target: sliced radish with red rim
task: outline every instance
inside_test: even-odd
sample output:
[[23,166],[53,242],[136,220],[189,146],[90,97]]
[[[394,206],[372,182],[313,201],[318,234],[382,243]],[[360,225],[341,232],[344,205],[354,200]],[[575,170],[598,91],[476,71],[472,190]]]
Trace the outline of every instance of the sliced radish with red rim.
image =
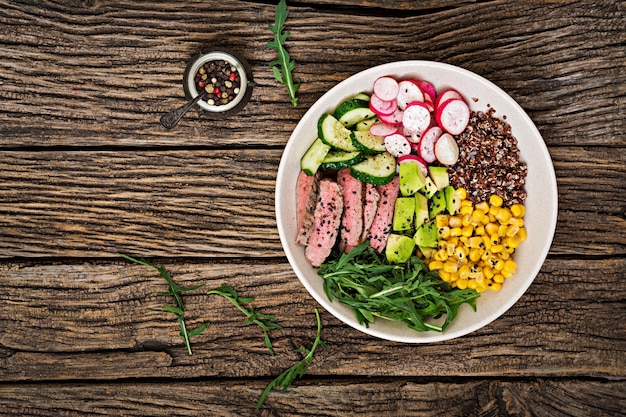
[[421,80],[415,80],[415,82],[420,88],[426,97],[429,97],[431,102],[434,102],[436,95],[436,91],[435,87],[429,82],[424,80],[419,79]]
[[403,110],[412,102],[424,102],[424,93],[416,82],[415,80],[404,80],[399,83],[399,90],[397,95],[396,100],[400,109]]
[[432,163],[436,161],[435,150],[435,144],[441,135],[430,134],[428,135],[423,135],[420,141],[419,146],[419,155],[424,161],[428,163]]
[[378,115],[380,120],[385,123],[388,124],[396,126],[401,124],[402,122],[403,117],[403,113],[400,109],[396,109],[392,114],[388,115]]
[[398,132],[398,127],[396,126],[384,123],[375,123],[369,127],[369,133],[375,136],[380,136],[384,137]]
[[458,145],[456,141],[452,135],[448,133],[443,133],[436,142],[434,150],[437,161],[444,165],[450,166],[455,164],[458,160],[459,154],[459,150]]
[[405,155],[409,155],[411,151],[410,144],[406,137],[400,134],[396,133],[385,137],[384,143],[387,151],[392,155],[397,158]]
[[439,94],[436,99],[434,103],[434,105],[435,109],[439,108],[440,105],[446,101],[452,99],[459,99],[463,100],[463,96],[456,90],[452,89],[447,89]]
[[398,82],[394,78],[387,76],[383,76],[376,79],[373,86],[373,90],[374,94],[384,101],[388,101],[393,100],[397,97],[399,89]]
[[441,103],[437,110],[435,116],[437,123],[443,130],[453,135],[457,135],[463,132],[469,123],[470,115],[470,111],[468,106],[463,99],[451,99]]
[[420,134],[426,130],[431,125],[431,114],[427,106],[421,102],[412,102],[404,110],[402,121],[403,126],[410,131],[415,133]]
[[398,106],[397,102],[394,100],[383,100],[375,94],[372,94],[370,98],[369,105],[370,109],[376,114],[380,116],[385,116],[393,114],[397,110]]

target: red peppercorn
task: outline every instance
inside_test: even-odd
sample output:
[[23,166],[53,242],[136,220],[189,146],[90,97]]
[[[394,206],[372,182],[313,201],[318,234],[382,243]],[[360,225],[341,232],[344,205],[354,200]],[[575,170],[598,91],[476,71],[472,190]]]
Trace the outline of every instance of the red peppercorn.
[[203,80],[199,80],[201,81],[198,81],[198,87],[202,89],[206,86],[207,82]]
[[215,87],[214,90],[214,94],[218,95],[222,93],[221,92],[219,88],[220,87]]
[[232,72],[231,74],[230,72],[229,78],[232,82],[233,81],[236,79],[237,74],[234,72]]

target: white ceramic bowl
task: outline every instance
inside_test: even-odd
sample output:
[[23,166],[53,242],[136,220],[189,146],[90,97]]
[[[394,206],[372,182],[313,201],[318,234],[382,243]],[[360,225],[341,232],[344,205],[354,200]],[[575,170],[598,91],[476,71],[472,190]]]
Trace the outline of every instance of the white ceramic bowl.
[[[427,61],[402,61],[382,65],[365,70],[339,83],[322,96],[305,114],[294,130],[286,146],[278,170],[276,190],[276,206],[277,224],[282,244],[287,257],[298,278],[318,303],[341,321],[363,332],[383,339],[409,343],[428,343],[456,338],[477,330],[493,321],[513,306],[529,287],[540,270],[551,246],[557,219],[557,191],[555,173],[548,150],[537,128],[522,108],[504,91],[484,78],[464,69],[446,64]],[[300,159],[311,143],[316,139],[318,118],[325,112],[331,112],[344,100],[362,91],[370,91],[374,80],[383,75],[391,75],[398,79],[409,78],[420,78],[431,82],[438,92],[447,87],[455,88],[463,94],[473,110],[487,110],[489,105],[496,110],[495,116],[501,118],[505,115],[512,128],[513,135],[517,138],[521,159],[527,163],[528,171],[526,182],[527,194],[525,220],[528,238],[515,252],[514,258],[518,265],[515,275],[507,280],[500,291],[486,291],[478,299],[476,313],[467,305],[462,305],[456,318],[443,332],[417,332],[408,328],[404,323],[378,319],[367,328],[357,322],[353,310],[337,301],[330,302],[324,293],[322,279],[304,257],[303,247],[295,244],[297,232],[296,227],[295,192]]]

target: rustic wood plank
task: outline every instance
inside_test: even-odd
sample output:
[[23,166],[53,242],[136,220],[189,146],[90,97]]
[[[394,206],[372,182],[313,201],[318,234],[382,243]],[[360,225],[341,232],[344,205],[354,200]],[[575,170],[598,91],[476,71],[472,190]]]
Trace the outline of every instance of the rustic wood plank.
[[[255,150],[217,151],[144,151],[132,152],[96,151],[4,152],[0,154],[0,228],[0,258],[21,257],[109,257],[118,252],[138,253],[145,256],[244,257],[262,257],[283,256],[276,227],[274,205],[274,186],[282,150]],[[551,151],[558,181],[560,213],[551,254],[607,255],[626,253],[626,153],[616,148],[555,147]]]
[[[0,13],[0,129],[3,147],[44,146],[151,146],[164,145],[181,146],[284,145],[298,120],[310,105],[334,84],[357,72],[377,64],[406,59],[427,59],[459,65],[486,77],[510,93],[533,118],[549,145],[574,144],[620,145],[624,143],[622,109],[626,98],[626,74],[624,67],[626,33],[624,15],[617,2],[598,0],[587,2],[537,2],[493,1],[400,16],[345,14],[338,8],[290,6],[289,25],[289,50],[298,64],[295,75],[302,80],[299,107],[290,106],[284,87],[275,81],[267,64],[275,57],[265,44],[272,38],[266,25],[274,20],[272,3],[199,1],[190,8],[186,2],[139,3],[121,0],[114,2],[2,2]],[[186,62],[207,45],[227,46],[244,54],[251,63],[257,84],[250,105],[239,115],[226,121],[208,121],[191,114],[175,131],[165,131],[158,123],[160,114],[183,103],[181,79]],[[419,2],[400,2],[399,7]],[[533,16],[533,25],[528,24],[528,15]]]
[[519,415],[585,417],[619,415],[625,407],[626,382],[622,381],[578,381],[541,379],[529,381],[521,380],[508,380],[441,382],[426,382],[407,380],[380,381],[372,380],[298,380],[285,394],[277,391],[270,394],[260,412],[254,410],[258,397],[265,386],[263,381],[213,381],[164,383],[139,381],[116,384],[105,383],[93,384],[72,383],[60,384],[24,384],[0,386],[0,416],[31,415],[53,415],[61,417],[83,415],[182,417],[210,415],[214,417],[274,416],[308,417],[420,415],[426,417],[458,415],[467,416],[500,416]]
[[[207,296],[202,289],[185,295],[187,324],[193,328],[208,320],[211,324],[208,330],[192,339],[193,356],[187,355],[174,316],[148,310],[171,300],[154,294],[153,289],[164,289],[164,281],[150,268],[125,262],[60,264],[7,263],[0,265],[0,301],[5,307],[0,310],[0,381],[114,380],[128,378],[190,378],[219,377],[238,378],[276,375],[302,358],[294,349],[311,346],[316,328],[314,310],[318,306],[298,281],[287,263],[265,263],[238,260],[224,263],[194,263],[162,262],[180,285],[206,284],[208,290],[227,282],[242,295],[256,297],[250,306],[275,317],[285,329],[270,331],[276,356],[269,356],[260,328],[243,324],[244,317],[226,300],[218,296]],[[404,344],[379,340],[343,324],[322,310],[323,338],[329,345],[319,350],[308,374],[312,376],[465,377],[601,377],[624,378],[626,367],[626,311],[624,304],[626,258],[599,260],[572,260],[548,259],[534,283],[517,304],[495,322],[470,335],[449,341],[425,345]]]

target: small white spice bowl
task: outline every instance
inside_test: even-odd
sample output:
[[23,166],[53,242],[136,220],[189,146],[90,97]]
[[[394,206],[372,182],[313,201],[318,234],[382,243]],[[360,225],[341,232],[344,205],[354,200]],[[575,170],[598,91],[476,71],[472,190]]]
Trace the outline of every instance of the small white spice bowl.
[[222,60],[226,61],[236,68],[241,80],[240,85],[240,90],[233,100],[224,105],[210,105],[206,100],[200,100],[197,105],[198,112],[202,115],[212,118],[222,118],[238,112],[245,106],[251,97],[252,91],[254,85],[251,68],[247,61],[240,55],[226,48],[212,48],[210,51],[201,53],[189,62],[186,68],[183,78],[183,86],[186,97],[189,101],[203,92],[198,90],[195,81],[195,75],[204,64],[208,62]]

